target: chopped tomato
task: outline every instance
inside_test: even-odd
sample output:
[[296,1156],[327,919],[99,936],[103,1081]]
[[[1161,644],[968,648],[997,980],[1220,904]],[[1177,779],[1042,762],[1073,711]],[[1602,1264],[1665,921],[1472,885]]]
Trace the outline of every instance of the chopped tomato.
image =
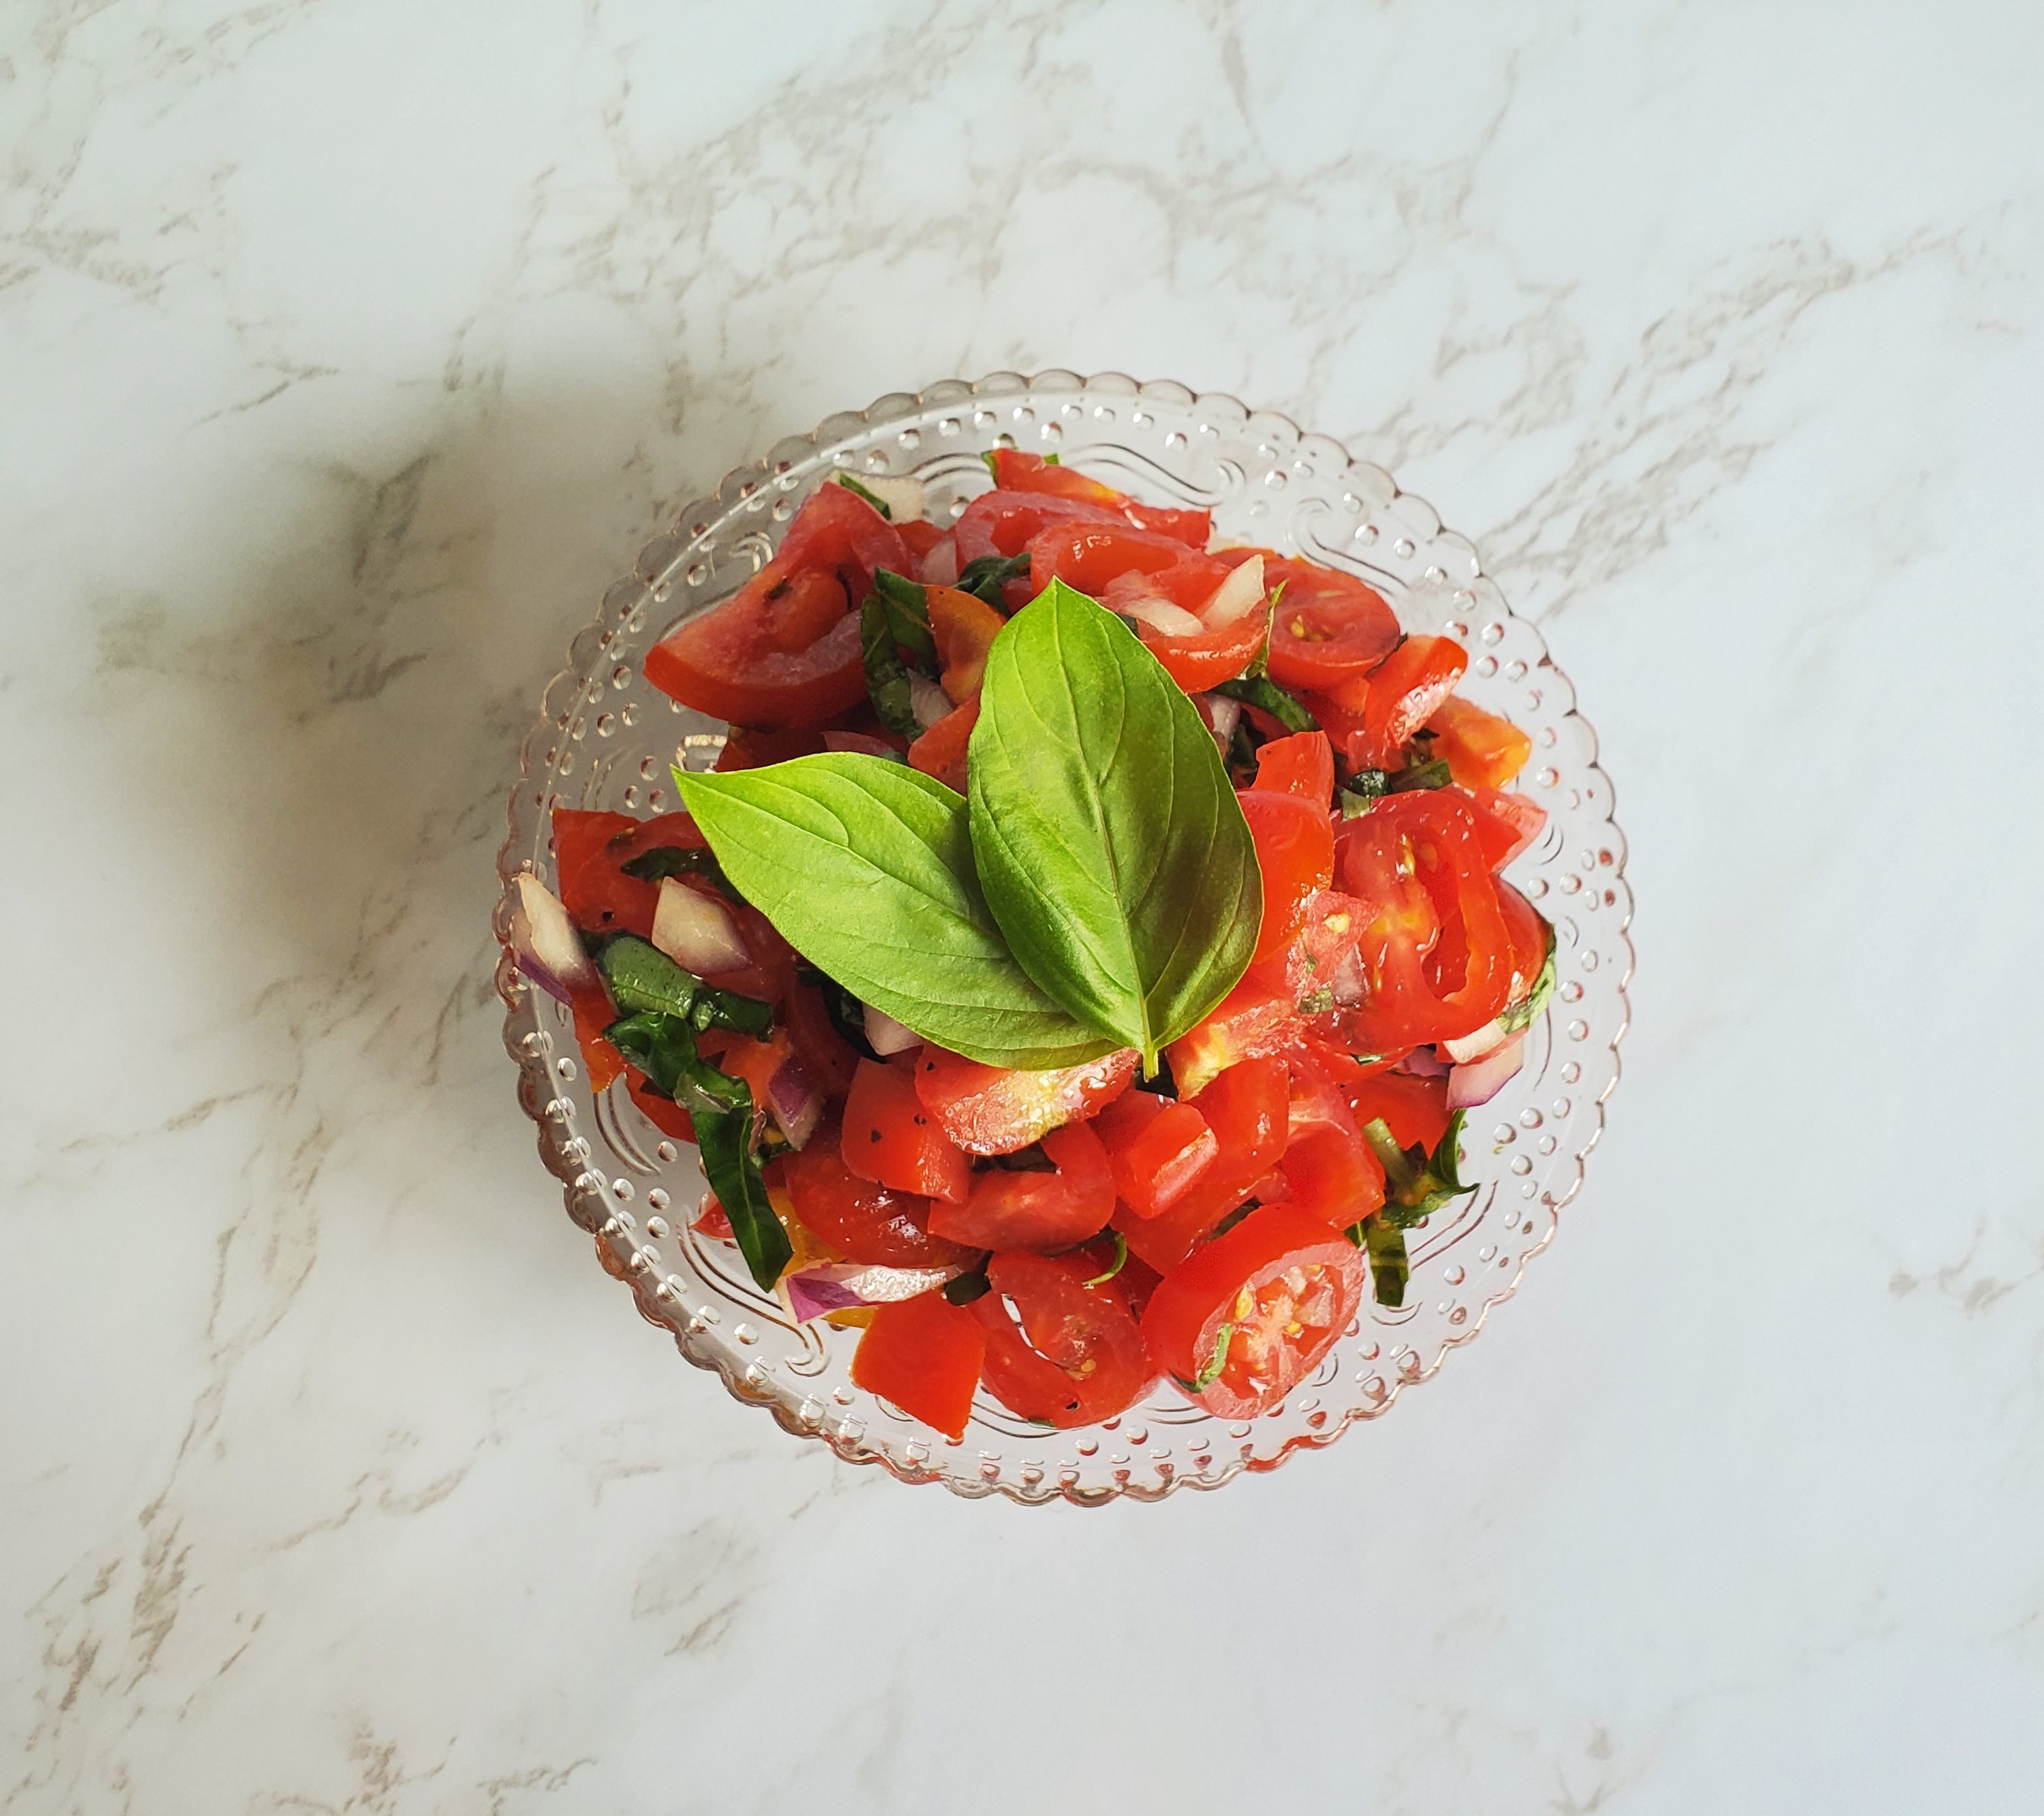
[[731,1241],[736,1237],[728,1213],[713,1193],[705,1192],[697,1215],[690,1226],[697,1233],[719,1240]]
[[855,1384],[882,1398],[955,1440],[963,1436],[987,1350],[981,1323],[968,1307],[954,1305],[935,1292],[875,1307],[854,1354],[850,1373]]
[[[659,892],[659,883],[624,874],[613,843],[636,842],[647,824],[620,813],[559,808],[552,816],[552,835],[560,898],[574,925],[589,932],[631,931],[644,938],[650,935]],[[687,820],[687,816],[670,816],[667,820]],[[702,843],[698,832],[693,843]]]
[[1201,693],[1240,675],[1254,656],[1266,635],[1264,614],[1252,612],[1227,625],[1200,634],[1169,635],[1146,624],[1139,627],[1139,638],[1181,689],[1189,693]]
[[695,1138],[691,1118],[678,1104],[654,1090],[643,1073],[627,1065],[624,1069],[628,1093],[635,1104],[663,1133],[672,1138],[693,1142]]
[[598,981],[586,991],[576,991],[571,1004],[578,1046],[582,1057],[592,1096],[601,1094],[626,1072],[622,1056],[604,1035],[604,1031],[617,1019],[617,1012],[604,986]]
[[1332,882],[1334,839],[1326,806],[1290,794],[1249,789],[1237,796],[1252,835],[1262,880],[1262,916],[1252,964],[1287,949],[1301,931],[1308,902]]
[[811,493],[774,559],[731,597],[681,624],[647,653],[647,678],[687,707],[736,723],[770,728],[816,724],[859,703],[866,694],[857,611],[879,566],[906,573],[910,558],[899,534],[872,507],[843,486],[824,485]]
[[1343,827],[1338,842],[1337,868],[1343,890],[1367,904],[1368,917],[1357,950],[1370,986],[1367,1000],[1347,1019],[1366,1050],[1381,1054],[1467,1035],[1491,1020],[1507,1004],[1512,974],[1511,939],[1469,803],[1454,790],[1435,789],[1389,795]]
[[1172,536],[1195,547],[1204,548],[1212,532],[1209,512],[1149,506],[1074,469],[1019,450],[997,449],[991,458],[997,488],[1061,496],[1118,512],[1135,524]]
[[1380,595],[1355,577],[1306,562],[1266,557],[1264,582],[1272,592],[1283,585],[1272,623],[1269,671],[1274,680],[1288,688],[1323,690],[1363,675],[1394,648],[1400,635],[1396,615]]
[[926,1197],[893,1190],[858,1177],[844,1163],[835,1128],[825,1128],[802,1150],[783,1157],[781,1165],[794,1215],[812,1235],[855,1263],[904,1268],[963,1265],[971,1259],[970,1252],[933,1234],[930,1229],[931,1203]]
[[979,703],[976,696],[944,716],[908,747],[907,759],[911,766],[943,782],[962,795],[967,787],[967,755],[971,733],[978,717]]
[[912,559],[919,566],[924,558],[946,540],[948,532],[934,524],[922,519],[897,519],[893,524]]
[[1273,1058],[1246,1059],[1220,1074],[1201,1099],[1199,1108],[1216,1138],[1219,1152],[1202,1175],[1166,1210],[1151,1218],[1139,1217],[1128,1206],[1117,1207],[1114,1221],[1133,1251],[1161,1272],[1170,1269],[1220,1220],[1243,1201],[1254,1182],[1277,1163],[1286,1145],[1289,1120],[1289,1076],[1284,1061]]
[[824,1095],[833,1103],[841,1103],[849,1091],[860,1055],[841,1035],[816,985],[793,981],[781,1000],[781,1015],[795,1052],[807,1073]]
[[1332,749],[1324,731],[1296,733],[1266,742],[1257,753],[1258,769],[1253,787],[1255,791],[1292,795],[1313,803],[1324,812],[1332,801],[1335,787]]
[[1297,1035],[1298,1023],[1292,998],[1246,977],[1202,1022],[1166,1050],[1179,1097],[1196,1100],[1216,1077],[1243,1059],[1280,1052]]
[[1058,1126],[1085,1119],[1122,1095],[1135,1076],[1140,1056],[1128,1048],[1073,1067],[1043,1070],[1012,1069],[984,1065],[926,1044],[915,1062],[915,1092],[947,1138],[970,1154],[1002,1155],[1027,1147]]
[[1166,1276],[1149,1299],[1141,1326],[1151,1353],[1195,1403],[1223,1418],[1249,1418],[1275,1405],[1316,1366],[1353,1320],[1360,1302],[1366,1268],[1360,1252],[1334,1229],[1288,1203],[1262,1207]]
[[715,766],[720,773],[759,767],[821,751],[825,748],[822,733],[813,727],[799,727],[777,731],[765,731],[735,724],[729,730]]
[[1492,871],[1500,871],[1529,847],[1546,825],[1546,812],[1526,794],[1481,789],[1470,791],[1475,809],[1478,834]]
[[842,1151],[846,1165],[857,1176],[902,1192],[962,1202],[970,1190],[970,1162],[967,1155],[945,1137],[919,1100],[907,1068],[863,1060],[859,1064],[843,1111]]
[[990,1169],[973,1174],[970,1196],[962,1204],[938,1204],[932,1210],[930,1228],[936,1234],[972,1249],[1062,1249],[1083,1241],[1104,1228],[1114,1209],[1115,1190],[1104,1146],[1091,1127],[1082,1122],[1054,1129],[1043,1137],[1042,1151],[1055,1169],[1051,1172]]
[[1193,1104],[1162,1100],[1147,1093],[1133,1093],[1158,1108],[1138,1126],[1101,1132],[1107,1145],[1117,1197],[1136,1218],[1154,1218],[1170,1210],[1208,1172],[1220,1154],[1219,1141],[1199,1108]]
[[1155,577],[1177,570],[1176,585],[1197,589],[1193,603],[1203,602],[1227,574],[1225,566],[1189,550],[1183,542],[1164,534],[1138,529],[1124,523],[1078,520],[1051,525],[1031,539],[1028,545],[1032,561],[1030,582],[1033,592],[1040,592],[1055,577],[1092,597],[1101,598],[1110,582],[1131,573]]
[[1156,1376],[1139,1327],[1112,1281],[1097,1287],[1085,1284],[1093,1259],[1006,1252],[994,1255],[987,1269],[989,1290],[970,1306],[986,1339],[982,1370],[989,1391],[1013,1413],[1061,1428],[1092,1423],[1115,1416],[1143,1397]]
[[1304,1053],[1290,1058],[1291,1093],[1288,1116],[1289,1142],[1278,1168],[1285,1183],[1285,1200],[1336,1227],[1345,1227],[1377,1210],[1384,1200],[1385,1177],[1381,1165],[1365,1141],[1349,1104],[1333,1081]]
[[[1049,525],[1078,523],[1126,525],[1127,519],[1110,508],[1082,501],[1020,490],[997,489],[974,498],[954,527],[955,547],[961,568],[976,560],[1013,558]],[[1009,581],[1005,589],[1005,601],[1012,611],[1034,596],[1030,580]]]
[[978,698],[987,652],[1005,621],[993,607],[976,597],[948,586],[928,586],[925,598],[933,637],[941,667],[940,682],[949,698],[960,705]]
[[1423,1077],[1397,1072],[1379,1073],[1347,1086],[1346,1095],[1358,1127],[1374,1119],[1382,1119],[1400,1148],[1420,1145],[1431,1153],[1445,1134],[1449,1123],[1446,1077]]
[[1402,747],[1422,728],[1458,682],[1466,668],[1467,655],[1459,644],[1446,636],[1408,636],[1366,677],[1341,683],[1310,707],[1342,748],[1350,766],[1361,768],[1395,769],[1403,766]]
[[1545,962],[1548,937],[1547,923],[1520,891],[1500,880],[1496,885],[1500,906],[1510,935],[1513,977],[1506,1006],[1526,1000]]
[[1447,761],[1454,781],[1470,789],[1503,790],[1524,766],[1532,751],[1531,737],[1514,724],[1451,693],[1440,702],[1426,724],[1435,734],[1433,755]]

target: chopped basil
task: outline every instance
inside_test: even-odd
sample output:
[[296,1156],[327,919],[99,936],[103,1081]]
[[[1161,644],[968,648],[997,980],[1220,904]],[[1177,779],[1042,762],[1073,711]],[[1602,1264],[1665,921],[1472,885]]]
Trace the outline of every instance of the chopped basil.
[[605,942],[597,955],[597,963],[615,1003],[627,1016],[647,1012],[686,1019],[697,1031],[717,1025],[756,1036],[766,1035],[771,1025],[771,1007],[765,1002],[709,986],[647,941],[629,934],[617,935]]
[[1459,1179],[1459,1143],[1465,1115],[1459,1110],[1452,1115],[1440,1140],[1430,1155],[1420,1145],[1401,1150],[1383,1119],[1373,1119],[1361,1132],[1384,1169],[1386,1178],[1386,1200],[1379,1216],[1400,1228],[1410,1227],[1457,1198],[1476,1191],[1475,1185],[1464,1185]]
[[1236,1326],[1232,1323],[1224,1323],[1218,1328],[1213,1352],[1197,1376],[1189,1382],[1180,1381],[1188,1392],[1196,1395],[1206,1390],[1217,1379],[1225,1366],[1229,1345]]
[[1031,557],[1026,551],[1009,558],[993,555],[977,557],[966,563],[959,577],[955,589],[966,592],[1000,609],[1005,609],[1004,585],[1010,580],[1028,578],[1031,571]]
[[1438,789],[1449,785],[1452,778],[1446,759],[1435,759],[1389,774],[1388,792],[1394,793]]
[[1410,1264],[1404,1231],[1379,1213],[1351,1227],[1347,1232],[1350,1240],[1366,1250],[1376,1303],[1393,1310],[1402,1307],[1405,1289],[1409,1280]]
[[990,1169],[1008,1171],[1042,1173],[1056,1172],[1056,1166],[1039,1143],[1032,1143],[1013,1152],[986,1157],[986,1164]]
[[1335,1000],[1331,986],[1323,985],[1299,999],[1297,1007],[1300,1015],[1309,1016],[1324,1013],[1333,1008]]
[[923,728],[914,712],[909,668],[901,658],[886,602],[877,586],[865,599],[860,613],[861,645],[868,693],[878,719],[891,731],[912,739],[920,736]]
[[907,660],[935,677],[938,665],[937,654],[928,610],[926,587],[885,568],[875,571],[873,592],[881,597],[894,642],[905,653]]
[[1212,690],[1269,713],[1290,732],[1306,732],[1321,729],[1318,721],[1292,694],[1263,674],[1253,678],[1245,678],[1220,683]]
[[840,471],[833,475],[837,483],[872,506],[883,518],[891,521],[893,514],[890,508],[881,497],[850,473]]
[[1523,1032],[1544,1009],[1554,990],[1556,981],[1554,929],[1551,923],[1546,923],[1546,947],[1543,965],[1525,1000],[1508,1008],[1500,1016],[1498,1024],[1501,1033],[1508,1036]]
[[1116,1247],[1116,1255],[1113,1262],[1103,1272],[1083,1283],[1089,1287],[1101,1285],[1115,1278],[1126,1265],[1128,1252],[1126,1239],[1119,1230],[1111,1230],[1107,1232],[1113,1239]]
[[991,1288],[983,1265],[980,1269],[955,1277],[940,1289],[944,1298],[955,1305],[966,1305],[986,1295]]
[[1260,1207],[1261,1200],[1253,1197],[1247,1200],[1224,1216],[1208,1233],[1208,1239],[1216,1238],[1229,1231],[1243,1221],[1253,1211]]
[[620,866],[622,873],[645,881],[658,881],[671,875],[697,874],[703,877],[732,900],[742,900],[711,850],[706,847],[690,848],[659,847],[647,850]]

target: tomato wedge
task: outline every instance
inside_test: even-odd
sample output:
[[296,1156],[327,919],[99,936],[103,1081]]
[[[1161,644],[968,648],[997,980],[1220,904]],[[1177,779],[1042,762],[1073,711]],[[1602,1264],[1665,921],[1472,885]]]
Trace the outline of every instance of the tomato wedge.
[[844,1164],[835,1127],[820,1129],[805,1149],[782,1158],[782,1171],[795,1216],[813,1236],[852,1262],[905,1268],[964,1265],[973,1253],[931,1232],[931,1203],[921,1196],[896,1191],[858,1177]]
[[905,1066],[860,1060],[844,1108],[841,1150],[846,1166],[856,1176],[901,1192],[962,1203],[970,1190],[970,1160],[965,1153],[947,1138],[918,1100],[911,1075]]
[[1151,1355],[1194,1403],[1225,1419],[1249,1418],[1274,1406],[1316,1367],[1354,1318],[1361,1298],[1366,1269],[1361,1253],[1335,1230],[1289,1204],[1262,1207],[1166,1276],[1149,1299],[1140,1326]]
[[1332,749],[1325,732],[1316,731],[1294,734],[1267,741],[1257,753],[1258,770],[1252,787],[1255,791],[1292,795],[1313,803],[1324,812],[1330,807],[1335,789]]
[[1531,844],[1546,825],[1546,814],[1531,798],[1522,793],[1481,789],[1470,791],[1476,813],[1477,831],[1492,871],[1500,871]]
[[1324,690],[1362,676],[1392,651],[1401,635],[1395,613],[1381,597],[1358,578],[1312,564],[1279,558],[1266,558],[1265,584],[1270,591],[1284,585],[1272,623],[1269,671],[1273,678],[1289,689]]
[[1087,1123],[1073,1123],[1051,1131],[1043,1138],[1042,1150],[1055,1169],[1051,1172],[991,1169],[973,1174],[970,1195],[963,1204],[939,1204],[932,1209],[930,1227],[935,1234],[971,1249],[1063,1249],[1083,1241],[1105,1228],[1115,1207],[1115,1187],[1101,1139]]
[[1283,951],[1300,933],[1308,902],[1331,884],[1334,858],[1334,838],[1326,806],[1289,794],[1251,789],[1237,795],[1253,839],[1262,881],[1262,915],[1252,965]]
[[1454,781],[1472,790],[1502,790],[1522,770],[1533,749],[1531,738],[1516,725],[1451,693],[1439,703],[1426,724],[1435,734],[1433,754],[1447,762]]
[[1278,1053],[1296,1039],[1299,1027],[1293,998],[1254,978],[1245,977],[1214,1011],[1166,1050],[1179,1097],[1194,1100],[1224,1070],[1245,1059]]
[[1120,1050],[1080,1065],[1043,1070],[1009,1069],[982,1064],[926,1044],[915,1062],[915,1092],[946,1137],[970,1154],[1009,1154],[1033,1144],[1058,1126],[1089,1118],[1128,1089],[1140,1059],[1134,1049]]
[[967,757],[971,732],[978,718],[979,704],[976,696],[944,716],[910,745],[906,753],[908,764],[963,795],[968,785]]
[[1291,1094],[1288,1119],[1289,1140],[1278,1169],[1285,1183],[1285,1200],[1335,1227],[1343,1228],[1375,1211],[1384,1202],[1385,1176],[1381,1165],[1366,1144],[1348,1103],[1334,1082],[1303,1052],[1290,1056]]
[[1211,532],[1211,517],[1208,511],[1150,506],[1074,469],[1019,450],[997,448],[991,458],[996,488],[1062,497],[1113,510],[1138,526],[1166,533],[1195,547],[1204,548]]
[[982,1325],[969,1308],[953,1305],[936,1292],[875,1307],[853,1357],[850,1374],[855,1384],[887,1400],[955,1440],[961,1438],[968,1422],[987,1346]]
[[993,1396],[1018,1415],[1065,1429],[1114,1417],[1143,1397],[1157,1376],[1139,1326],[1110,1281],[1096,1288],[1085,1284],[1093,1259],[1004,1252],[994,1255],[987,1269],[989,1290],[969,1307],[985,1335],[984,1379]]
[[731,597],[680,624],[647,653],[647,678],[686,706],[734,723],[768,728],[814,724],[859,704],[866,694],[857,611],[879,566],[906,573],[910,557],[900,535],[877,512],[845,487],[825,483],[809,495],[774,558]]
[[1214,1135],[1219,1151],[1202,1175],[1168,1208],[1152,1217],[1141,1217],[1129,1205],[1118,1205],[1113,1220],[1132,1250],[1161,1272],[1174,1266],[1206,1233],[1247,1198],[1255,1183],[1277,1164],[1286,1146],[1289,1123],[1289,1077],[1285,1063],[1275,1057],[1243,1060],[1222,1073],[1202,1096],[1197,1107]]
[[[552,835],[559,896],[574,925],[589,932],[631,931],[644,938],[650,935],[659,892],[659,884],[623,874],[620,858],[613,852],[613,841],[639,841],[648,824],[619,813],[562,808],[554,810]],[[664,820],[687,821],[693,846],[703,842],[686,815],[663,816]]]
[[1447,698],[1466,669],[1467,655],[1459,644],[1445,636],[1415,635],[1406,639],[1366,678],[1347,681],[1308,705],[1354,768],[1396,769],[1404,766],[1404,747]]

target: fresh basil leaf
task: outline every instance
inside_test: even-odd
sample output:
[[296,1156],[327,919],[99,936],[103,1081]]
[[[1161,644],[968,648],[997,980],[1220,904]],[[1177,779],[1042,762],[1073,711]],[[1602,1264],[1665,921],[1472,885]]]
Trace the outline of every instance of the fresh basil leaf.
[[834,475],[836,482],[870,505],[884,519],[892,521],[892,509],[879,496],[849,473],[840,471]]
[[926,587],[885,568],[876,570],[873,591],[883,601],[889,625],[897,645],[907,654],[907,659],[935,678],[938,666],[937,653],[928,610]]
[[674,774],[675,786],[732,881],[799,952],[858,996],[936,1043],[982,1062],[1012,1068],[1048,1069],[1079,1064],[1128,1044],[1082,1024],[1035,984],[1010,952],[974,876],[966,802],[945,785],[908,767],[855,753],[824,753],[750,770]]
[[989,650],[969,755],[971,842],[984,895],[1022,969],[1081,1023],[1141,1052],[1146,1069],[1155,1066],[1159,1049],[1194,1026],[1242,976],[1255,943],[1262,904],[1261,877],[1247,823],[1200,711],[1127,627],[1092,601],[1057,581],[1002,628]]
[[1055,466],[1061,465],[1061,454],[1054,451],[1042,457],[1045,466]]
[[1245,681],[1254,681],[1264,678],[1267,672],[1271,631],[1278,597],[1282,592],[1286,583],[1281,582],[1278,589],[1271,596],[1265,610],[1264,633],[1239,678]]
[[709,849],[658,847],[644,852],[620,866],[623,873],[646,881],[658,881],[670,876],[695,874],[702,876],[728,896],[739,899],[713,854]]
[[1117,1276],[1125,1265],[1129,1253],[1125,1238],[1119,1230],[1111,1230],[1107,1232],[1113,1239],[1116,1247],[1116,1255],[1113,1262],[1103,1272],[1084,1282],[1085,1286],[1092,1287],[1105,1284]]
[[1401,1307],[1410,1275],[1410,1261],[1404,1231],[1378,1213],[1351,1227],[1346,1231],[1350,1240],[1365,1250],[1376,1302],[1386,1308]]
[[1452,779],[1446,759],[1435,759],[1389,774],[1387,792],[1396,793],[1447,787]]
[[1229,697],[1268,713],[1292,733],[1320,730],[1318,720],[1290,693],[1263,674],[1253,678],[1247,677],[1217,684],[1212,691]]
[[989,449],[981,451],[980,459],[997,488],[999,482],[996,459],[997,450]]
[[868,693],[878,717],[889,730],[910,738],[920,736],[923,729],[914,712],[909,673],[901,656],[884,599],[877,588],[868,593],[860,609],[861,647]]
[[956,589],[968,593],[999,609],[1005,610],[1004,587],[1009,580],[1028,578],[1032,569],[1032,559],[1026,550],[1011,557],[979,556],[966,562],[960,573]]

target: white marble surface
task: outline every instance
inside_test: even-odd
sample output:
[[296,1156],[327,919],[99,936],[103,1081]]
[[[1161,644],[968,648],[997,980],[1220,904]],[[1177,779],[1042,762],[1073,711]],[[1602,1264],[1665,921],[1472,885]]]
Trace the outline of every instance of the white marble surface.
[[[2044,16],[2031,3],[1700,6],[786,4],[15,0],[0,29],[0,703],[11,1012],[0,1123],[0,1806],[10,1812],[489,1813],[1083,1809],[1412,1812],[2033,1811],[2044,1806],[2044,1221],[2037,1155],[2038,418],[2044,405]],[[1639,904],[1635,1030],[1609,1133],[1560,1239],[1473,1349],[1337,1449],[1212,1495],[1091,1514],[966,1504],[835,1465],[688,1371],[597,1269],[532,1156],[489,985],[491,862],[517,739],[569,635],[663,511],[786,430],[937,376],[1057,365],[1173,376],[1280,407],[1387,464],[1466,532],[1577,680],[1616,781]]]

